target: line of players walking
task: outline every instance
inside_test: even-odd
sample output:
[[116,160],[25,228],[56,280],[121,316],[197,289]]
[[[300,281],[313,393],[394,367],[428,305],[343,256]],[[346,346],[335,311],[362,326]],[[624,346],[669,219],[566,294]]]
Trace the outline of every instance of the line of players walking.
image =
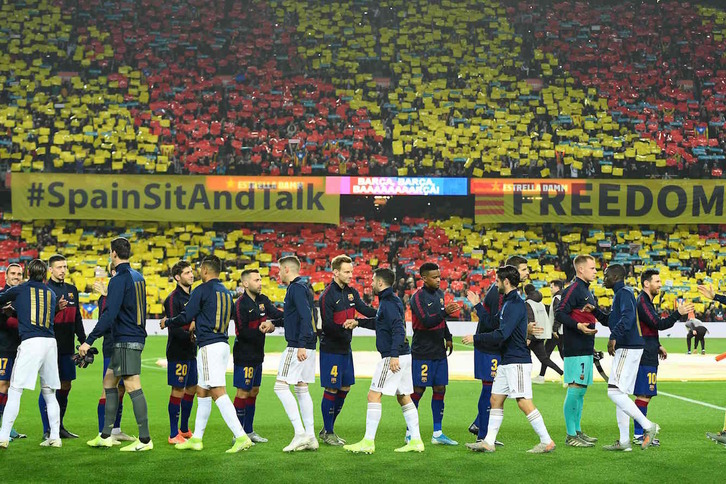
[[[287,347],[281,357],[274,390],[294,428],[294,437],[283,451],[317,450],[320,442],[356,453],[373,453],[382,411],[382,395],[396,396],[406,424],[405,444],[395,452],[423,452],[417,407],[427,387],[431,387],[435,445],[459,445],[443,433],[444,399],[448,382],[448,355],[454,347],[446,319],[461,308],[455,303],[445,304],[438,265],[426,262],[418,269],[425,285],[410,298],[414,334],[410,346],[406,334],[404,305],[392,290],[396,275],[387,267],[375,270],[371,286],[380,303],[377,310],[365,304],[352,286],[353,261],[345,255],[331,260],[333,278],[315,306],[312,290],[300,275],[300,261],[293,255],[279,260],[281,282],[288,287],[282,312],[263,293],[259,270],[244,270],[241,279],[242,295],[235,300],[219,279],[223,263],[211,255],[200,264],[201,285],[191,290],[195,277],[190,263],[181,260],[171,270],[178,287],[166,298],[160,327],[169,329],[167,348],[170,432],[168,442],[181,450],[202,450],[205,429],[215,404],[234,437],[231,454],[268,441],[254,431],[254,418],[261,379],[265,335],[283,326]],[[668,356],[658,339],[658,331],[671,327],[694,307],[683,303],[668,318],[659,318],[652,302],[662,286],[657,270],[645,270],[641,276],[642,290],[638,298],[625,283],[626,269],[617,263],[607,266],[603,284],[615,293],[610,313],[601,311],[588,286],[598,277],[594,258],[585,255],[575,258],[576,279],[554,297],[550,314],[528,288],[527,303],[518,290],[530,277],[526,258],[512,256],[497,272],[496,281],[483,300],[470,290],[467,298],[479,317],[476,334],[464,336],[462,343],[474,345],[475,377],[482,382],[477,417],[470,428],[478,440],[466,446],[473,451],[495,452],[506,398],[514,398],[540,439],[530,453],[550,453],[556,446],[532,400],[531,349],[545,365],[560,370],[548,357],[558,342],[564,359],[563,381],[568,387],[564,407],[567,446],[593,447],[598,440],[582,432],[581,424],[585,394],[592,381],[596,321],[610,327],[609,353],[614,357],[607,395],[615,405],[620,438],[606,450],[631,451],[630,420],[635,420],[635,440],[643,449],[656,444],[660,427],[646,417],[649,400],[657,394],[657,361]],[[46,285],[47,265],[38,259],[27,264],[28,282],[21,283],[21,267],[8,267],[7,286],[0,294],[5,313],[0,319],[0,449],[21,435],[13,430],[23,389],[34,389],[39,374],[41,385],[41,412],[44,416],[44,446],[61,447],[61,438],[77,438],[62,424],[76,365],[85,366],[92,358],[94,341],[103,337],[104,372],[102,397],[98,405],[99,434],[87,444],[93,447],[109,447],[131,440],[121,451],[147,451],[153,449],[148,422],[148,408],[140,382],[141,356],[146,336],[146,290],[143,275],[130,268],[131,244],[119,237],[110,243],[111,277],[107,286],[98,282],[100,318],[92,332],[86,338],[80,317],[77,289],[64,281],[67,265],[60,255],[50,259],[50,280]],[[351,344],[353,329],[358,326],[375,330],[379,360],[369,389],[364,439],[351,445],[335,433],[335,422],[355,381]],[[323,428],[315,436],[314,405],[307,386],[315,381],[317,338],[320,344]],[[129,394],[138,428],[138,438],[129,437],[119,429],[124,395]],[[230,352],[227,328],[234,318],[236,336],[233,348],[235,398],[232,402],[226,391],[226,373]],[[726,298],[701,285],[700,293],[726,304]],[[198,402],[193,433],[188,426],[195,394]],[[708,437],[726,444],[726,430]],[[74,332],[80,343],[77,355],[73,355]]]

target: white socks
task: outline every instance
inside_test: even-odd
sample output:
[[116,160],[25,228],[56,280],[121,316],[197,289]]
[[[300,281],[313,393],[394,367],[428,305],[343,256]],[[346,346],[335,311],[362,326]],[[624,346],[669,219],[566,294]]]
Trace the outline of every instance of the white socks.
[[[283,382],[277,381],[274,387],[274,391],[281,402],[286,413],[293,426],[296,435],[301,435],[305,434],[305,429],[303,426],[295,397],[290,393],[289,385]],[[310,401],[312,406],[312,398]]]
[[377,429],[381,419],[382,413],[382,403],[368,403],[367,406],[365,439],[370,440],[375,440]]
[[6,404],[2,419],[2,426],[0,429],[0,441],[9,441],[11,430],[18,415],[19,411],[20,402],[22,394],[22,389],[20,390],[15,389],[11,386],[8,390],[8,395]]
[[616,406],[616,418],[619,431],[619,442],[624,445],[628,445],[630,438],[630,418],[620,407]]
[[501,426],[503,419],[503,409],[496,409],[492,408],[490,411],[489,422],[485,439],[484,438],[485,442],[491,446],[495,445],[496,438],[499,430]]
[[197,409],[193,437],[196,438],[202,439],[212,410],[212,397],[197,397]]
[[[616,406],[630,418],[632,418],[640,424],[644,430],[648,430],[652,428],[653,424],[650,420],[646,418],[634,402],[627,395],[617,388],[608,388],[608,397],[614,402]],[[623,429],[620,430],[621,438],[621,443],[629,442],[629,422],[628,420],[626,433],[627,437],[623,441]],[[618,417],[618,424],[620,428],[620,417]]]
[[216,400],[216,404],[225,422],[233,433],[235,438],[238,438],[244,435],[244,430],[237,417],[235,409],[228,395],[224,394]]
[[421,439],[419,427],[419,420],[418,416],[417,409],[413,402],[406,405],[402,406],[403,415],[409,432],[412,440],[419,440]]
[[544,422],[543,418],[536,407],[527,417],[527,418],[535,431],[540,438],[540,442],[543,444],[549,444],[552,440],[549,435]]
[[60,425],[60,408],[55,395],[55,391],[47,387],[42,387],[41,392],[46,404],[47,410],[47,414],[50,426],[50,433],[49,438],[52,440],[60,439],[59,433]]
[[295,390],[300,408],[300,412],[304,426],[306,435],[310,437],[315,437],[314,420],[314,405],[307,386],[295,386]]

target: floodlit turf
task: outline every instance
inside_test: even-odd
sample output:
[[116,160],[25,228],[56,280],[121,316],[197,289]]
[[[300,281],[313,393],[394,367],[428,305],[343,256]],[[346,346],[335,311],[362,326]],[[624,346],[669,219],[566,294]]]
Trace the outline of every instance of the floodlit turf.
[[[724,412],[660,395],[652,403],[649,416],[663,427],[661,448],[611,455],[600,448],[617,438],[614,405],[607,399],[605,384],[595,384],[586,396],[583,424],[584,431],[602,440],[595,449],[565,448],[562,409],[565,390],[557,383],[534,386],[534,398],[558,447],[553,455],[530,455],[524,452],[538,442],[535,434],[513,401],[507,403],[500,438],[506,445],[494,454],[473,454],[462,446],[473,439],[466,429],[475,415],[479,388],[478,381],[453,381],[447,391],[444,431],[462,444],[455,448],[429,445],[432,429],[429,391],[423,398],[419,414],[426,450],[422,455],[396,454],[392,450],[402,444],[405,428],[400,409],[393,398],[384,399],[375,455],[351,455],[339,448],[323,447],[316,453],[283,454],[281,450],[292,438],[292,429],[272,389],[275,378],[265,375],[258,403],[255,431],[271,440],[266,444],[259,444],[248,451],[233,456],[223,453],[232,445],[232,436],[215,407],[204,439],[205,449],[201,452],[180,452],[166,443],[168,432],[166,372],[153,367],[152,360],[163,355],[166,338],[149,338],[143,357],[151,365],[143,370],[142,381],[149,404],[150,422],[155,450],[139,454],[121,454],[117,448],[105,450],[87,448],[85,442],[97,433],[96,407],[101,388],[99,362],[80,372],[71,394],[66,426],[82,438],[65,442],[62,449],[41,448],[36,392],[25,392],[16,427],[31,437],[10,444],[10,448],[0,452],[0,461],[4,469],[2,482],[132,481],[183,482],[281,481],[316,482],[402,482],[414,480],[421,482],[608,482],[677,481],[722,482],[726,447],[715,445],[704,437],[705,431],[718,431],[723,423]],[[350,394],[335,430],[351,443],[361,439],[364,432],[368,380],[361,379]],[[661,391],[726,407],[724,382],[659,383]],[[136,433],[131,404],[127,396],[122,427],[128,434]],[[311,387],[316,410],[316,431],[321,425],[319,406],[322,391],[318,386]],[[706,340],[709,351],[726,351],[726,340]],[[372,338],[359,338],[353,343],[356,350],[372,350]],[[684,351],[685,343],[680,340],[665,340],[669,351]],[[282,338],[269,338],[268,351],[279,350],[283,343]],[[227,382],[231,393],[231,374]]]

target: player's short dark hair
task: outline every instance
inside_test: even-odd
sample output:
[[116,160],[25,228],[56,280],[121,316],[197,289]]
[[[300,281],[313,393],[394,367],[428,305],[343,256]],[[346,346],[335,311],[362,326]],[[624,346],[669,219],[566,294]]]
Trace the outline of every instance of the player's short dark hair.
[[280,267],[287,264],[291,264],[295,266],[296,266],[297,270],[299,270],[301,266],[301,265],[300,261],[298,257],[294,255],[290,255],[282,257],[278,261]]
[[331,266],[332,270],[340,270],[341,267],[343,263],[351,263],[352,265],[352,259],[346,255],[339,255],[335,257],[334,257],[331,262]]
[[116,253],[118,258],[122,260],[128,260],[131,255],[131,245],[128,239],[123,237],[119,237],[111,241],[111,251]]
[[28,263],[27,268],[28,279],[32,281],[40,282],[44,281],[47,275],[48,267],[42,260],[38,259],[34,259]]
[[645,282],[649,282],[653,276],[661,274],[657,271],[659,270],[655,269],[650,268],[652,269],[647,269],[642,272],[641,277],[641,284],[642,286]]
[[627,271],[623,265],[618,263],[614,263],[609,265],[606,269],[608,273],[613,275],[617,281],[624,280],[627,274]]
[[558,290],[562,290],[564,286],[564,284],[562,280],[557,279],[550,282],[550,283],[558,288]]
[[529,296],[532,293],[536,291],[536,289],[534,285],[530,283],[525,285],[523,290],[524,290],[525,295]]
[[391,269],[387,268],[378,268],[373,272],[374,278],[377,278],[381,280],[389,287],[393,285],[395,281],[395,274]]
[[512,266],[516,268],[523,264],[528,264],[528,263],[527,259],[521,256],[515,255],[516,256],[511,256],[506,260],[505,265],[506,266]]
[[191,263],[188,261],[184,260],[180,260],[172,267],[171,272],[172,277],[174,280],[176,276],[181,276],[182,272],[188,267],[191,267]]
[[243,270],[241,274],[241,278],[244,278],[249,275],[254,273],[258,273],[259,275],[259,269],[255,268],[250,268],[252,269],[247,269]]
[[422,264],[419,269],[419,273],[422,277],[426,277],[426,275],[430,272],[439,270],[439,266],[435,263],[431,262],[427,262],[423,264]]
[[506,265],[501,267],[497,269],[497,276],[501,281],[508,280],[513,287],[517,287],[520,283],[520,275],[518,270],[516,266],[510,265]]
[[63,256],[59,254],[55,254],[50,257],[48,261],[48,266],[51,266],[57,262],[61,262],[66,260],[67,259]]
[[201,264],[202,267],[205,267],[214,274],[219,275],[222,271],[222,263],[221,259],[217,256],[213,255],[209,255],[204,258]]
[[12,268],[12,267],[16,267],[20,269],[22,273],[23,269],[23,267],[18,263],[9,263],[6,268],[6,272]]
[[578,266],[585,263],[590,260],[595,261],[594,257],[588,254],[580,254],[574,258],[573,263],[576,266]]

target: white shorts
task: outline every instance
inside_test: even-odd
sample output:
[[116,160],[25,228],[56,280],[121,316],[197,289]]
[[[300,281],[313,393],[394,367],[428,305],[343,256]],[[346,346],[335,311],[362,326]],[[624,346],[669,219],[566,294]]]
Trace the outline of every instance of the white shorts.
[[316,350],[306,349],[307,358],[303,361],[299,361],[297,357],[298,348],[287,347],[281,356],[277,376],[277,380],[285,382],[291,385],[295,385],[299,383],[315,383],[316,358]]
[[609,375],[608,385],[612,385],[618,387],[624,394],[633,395],[641,358],[644,350],[641,348],[637,349],[631,348],[620,348],[615,350],[615,354],[613,358],[610,376]]
[[378,363],[371,382],[370,390],[389,396],[402,395],[409,395],[413,393],[412,364],[412,356],[410,354],[399,356],[399,360],[400,370],[394,373],[390,369],[390,357],[383,358]]
[[201,388],[206,389],[217,387],[226,387],[226,372],[230,355],[229,343],[221,342],[206,345],[200,348],[197,354],[198,384]]
[[57,343],[55,338],[35,337],[25,340],[19,345],[11,377],[11,386],[18,389],[34,390],[38,376],[40,376],[41,386],[56,390],[60,389],[60,381],[58,363]]
[[532,367],[532,363],[512,363],[514,364],[500,365],[497,369],[496,375],[492,385],[492,394],[501,395],[505,395],[511,398],[517,398],[532,399],[533,395],[532,390],[532,383],[531,379]]

